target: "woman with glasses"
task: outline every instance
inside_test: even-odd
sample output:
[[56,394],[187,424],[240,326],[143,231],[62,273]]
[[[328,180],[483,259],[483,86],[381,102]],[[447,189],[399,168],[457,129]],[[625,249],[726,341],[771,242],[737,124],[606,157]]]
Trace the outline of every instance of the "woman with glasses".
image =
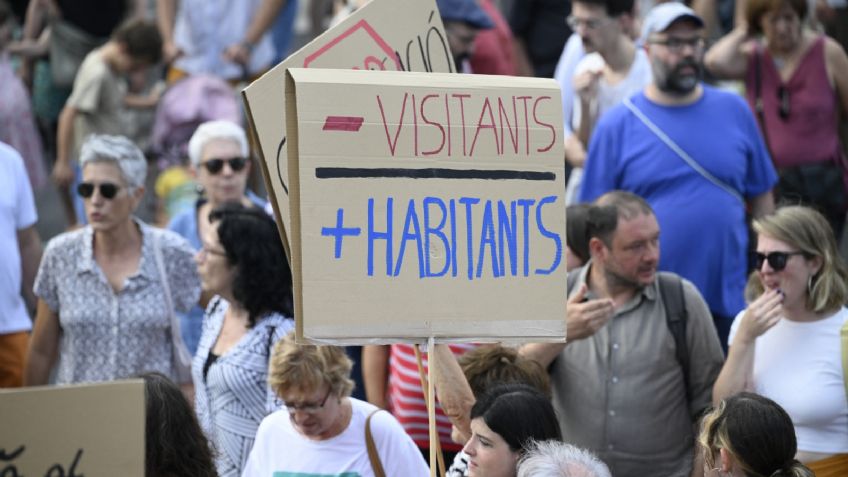
[[[415,444],[392,415],[366,402],[350,397],[354,384],[350,377],[352,365],[343,348],[330,346],[298,345],[291,333],[277,345],[272,357],[269,383],[286,408],[271,414],[260,425],[255,443],[243,476],[295,475],[335,475],[427,477],[431,474]],[[369,444],[373,444],[373,452],[368,451]]]
[[291,272],[275,223],[264,211],[253,207],[247,208],[239,204],[227,204],[210,212],[210,226],[202,237],[202,247],[195,257],[204,292],[215,296],[209,304],[203,324],[203,330],[192,368],[195,390],[196,410],[202,427],[217,451],[216,466],[220,476],[240,476],[253,443],[256,430],[264,417],[276,408],[274,396],[267,383],[269,360],[274,344],[294,328]]
[[[201,195],[193,208],[176,215],[168,224],[168,228],[184,237],[198,251],[201,246],[201,238],[210,227],[209,216],[211,211],[225,203],[236,202],[248,207],[253,206],[263,208],[267,205],[264,200],[247,190],[247,182],[250,171],[250,165],[247,139],[244,130],[236,124],[225,120],[205,122],[199,126],[189,141],[188,150],[193,173],[197,181]],[[196,352],[203,320],[203,309],[210,297],[204,295],[201,299],[201,306],[195,306],[188,313],[179,315],[181,323],[181,332],[187,347],[192,355]]]
[[848,116],[848,55],[837,42],[805,26],[809,2],[805,0],[748,0],[743,9],[746,18],[731,32],[715,44],[706,55],[705,62],[711,73],[720,79],[744,80],[748,104],[756,115],[762,132],[781,177],[777,192],[786,201],[809,203],[823,211],[838,237],[844,224],[846,209],[846,163],[839,137],[840,116]]
[[[844,307],[848,298],[848,272],[837,251],[834,236],[825,218],[813,209],[797,206],[779,208],[775,213],[754,221],[754,229],[758,236],[755,259],[759,281],[754,292],[759,296],[735,319],[730,332],[728,358],[714,386],[713,395],[714,402],[741,391],[752,391],[770,398],[785,408],[794,423],[798,441],[797,459],[809,465],[819,476],[848,475],[848,407],[842,358],[840,331],[848,322],[848,310]],[[833,474],[825,471],[833,467]]]
[[795,459],[797,444],[792,422],[785,410],[772,400],[756,394],[743,392],[723,400],[703,418],[699,441],[704,457],[704,476],[709,477],[717,476],[740,477],[814,477],[812,471]]
[[130,140],[121,136],[91,135],[79,151],[82,180],[76,191],[83,199],[88,225],[78,230],[59,235],[50,242],[44,254],[33,289],[39,300],[25,377],[25,385],[46,384],[54,363],[59,362],[55,378],[57,383],[93,382],[120,379],[148,371],[158,371],[173,379],[177,377],[172,338],[172,308],[186,310],[197,301],[200,289],[197,273],[192,261],[193,251],[186,241],[174,233],[152,228],[132,216],[143,196],[148,163],[141,152]]

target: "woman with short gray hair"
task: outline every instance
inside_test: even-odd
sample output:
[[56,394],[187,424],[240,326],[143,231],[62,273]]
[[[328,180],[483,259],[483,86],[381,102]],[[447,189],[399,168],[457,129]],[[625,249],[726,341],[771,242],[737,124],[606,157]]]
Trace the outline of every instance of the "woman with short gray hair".
[[593,454],[588,451],[569,444],[553,440],[533,442],[528,448],[518,464],[517,477],[612,477],[608,467]]
[[172,314],[174,308],[185,310],[197,301],[200,287],[191,247],[176,234],[150,227],[132,216],[143,196],[147,164],[142,152],[129,140],[123,136],[91,135],[83,145],[80,154],[82,180],[76,189],[84,203],[88,226],[56,236],[47,246],[35,282],[34,290],[39,299],[24,381],[26,385],[46,384],[52,367],[60,357],[56,378],[57,383],[93,382],[120,379],[150,371],[158,371],[172,378],[177,377],[172,341]]

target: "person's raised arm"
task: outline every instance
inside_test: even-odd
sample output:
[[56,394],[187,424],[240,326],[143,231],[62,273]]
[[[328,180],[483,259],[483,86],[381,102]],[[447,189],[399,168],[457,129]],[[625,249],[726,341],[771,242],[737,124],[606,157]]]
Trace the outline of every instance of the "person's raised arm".
[[566,315],[567,342],[563,343],[530,343],[523,346],[519,349],[520,354],[539,363],[546,369],[557,358],[562,350],[571,342],[587,338],[593,335],[611,319],[614,313],[614,304],[612,300],[607,298],[586,300],[587,286],[584,282],[571,296],[568,301]]
[[746,309],[736,332],[729,347],[727,359],[714,385],[712,396],[713,404],[716,405],[723,399],[741,391],[749,391],[753,389],[752,377],[754,361],[756,339],[775,325],[781,318],[783,311],[782,307],[783,295],[779,290],[769,290],[758,298]]
[[433,354],[428,357],[428,363],[432,376],[437,398],[445,414],[460,433],[465,440],[471,437],[470,420],[471,409],[476,400],[468,382],[455,356],[448,345],[442,344],[436,344]]
[[748,58],[754,49],[750,41],[751,39],[747,25],[743,23],[716,42],[707,52],[704,58],[704,64],[711,74],[720,79],[740,80],[746,77],[748,66]]
[[365,345],[362,350],[362,371],[366,397],[367,402],[386,410],[388,406],[387,397],[388,371],[390,347],[386,345]]
[[44,300],[38,300],[36,318],[29,348],[24,375],[24,386],[43,385],[47,383],[51,370],[58,354],[60,328],[58,314],[50,309]]

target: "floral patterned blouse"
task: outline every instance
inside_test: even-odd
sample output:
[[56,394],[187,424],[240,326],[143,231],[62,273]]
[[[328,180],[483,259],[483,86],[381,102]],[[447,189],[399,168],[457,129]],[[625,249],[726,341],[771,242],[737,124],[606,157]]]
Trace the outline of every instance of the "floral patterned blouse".
[[172,357],[171,320],[155,257],[154,240],[158,236],[174,305],[177,310],[185,311],[198,301],[200,285],[192,249],[185,240],[174,233],[154,228],[135,220],[142,233],[142,252],[137,272],[126,279],[120,291],[115,292],[93,256],[93,231],[90,226],[55,237],[47,246],[35,282],[35,294],[45,302],[50,310],[58,314],[61,329],[56,384],[106,381],[125,378],[147,371],[157,371],[175,379]]

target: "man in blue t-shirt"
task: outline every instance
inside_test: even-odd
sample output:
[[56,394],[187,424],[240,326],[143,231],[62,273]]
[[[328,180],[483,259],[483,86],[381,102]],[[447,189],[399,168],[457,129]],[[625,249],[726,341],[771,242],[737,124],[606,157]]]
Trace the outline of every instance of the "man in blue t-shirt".
[[580,199],[588,203],[609,190],[623,189],[644,197],[653,207],[662,230],[660,268],[684,276],[698,287],[711,309],[722,343],[726,343],[727,332],[734,315],[744,308],[743,290],[746,282],[748,237],[745,215],[747,205],[756,218],[775,209],[771,190],[778,179],[752,114],[743,100],[735,94],[720,91],[700,83],[704,48],[703,21],[690,9],[677,2],[661,4],[651,10],[644,23],[641,41],[647,49],[654,78],[646,89],[605,114],[601,119],[590,142]]

